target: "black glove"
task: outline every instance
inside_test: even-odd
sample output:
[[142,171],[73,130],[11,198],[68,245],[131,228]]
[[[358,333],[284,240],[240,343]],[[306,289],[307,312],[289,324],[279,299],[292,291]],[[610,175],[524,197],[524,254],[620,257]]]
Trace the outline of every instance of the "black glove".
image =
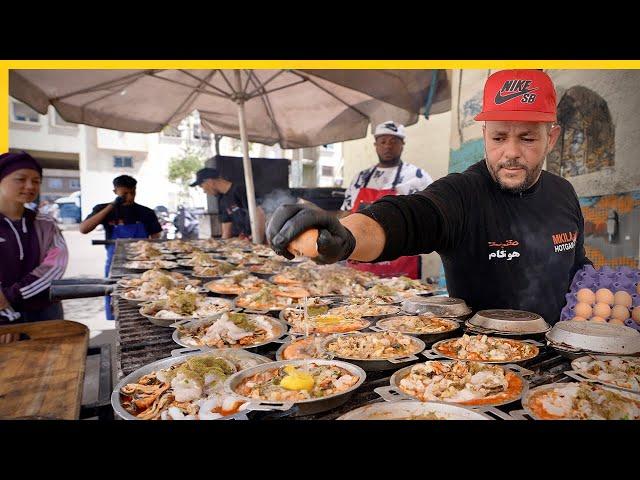
[[112,203],[112,205],[117,206],[121,205],[123,202],[124,204],[125,198],[122,196],[117,196]]
[[356,241],[352,233],[340,223],[336,217],[320,209],[296,204],[294,205],[282,205],[274,213],[267,228],[267,236],[273,250],[278,254],[290,259],[295,257],[286,249],[290,242],[306,230],[313,228],[320,230],[317,242],[319,256],[312,259],[321,264],[334,263],[338,261],[347,259],[355,249]]

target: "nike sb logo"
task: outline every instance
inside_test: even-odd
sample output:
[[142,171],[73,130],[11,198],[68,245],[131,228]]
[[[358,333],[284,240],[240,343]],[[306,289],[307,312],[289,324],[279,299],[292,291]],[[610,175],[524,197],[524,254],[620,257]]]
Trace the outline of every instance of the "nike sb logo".
[[521,97],[521,103],[534,103],[537,96],[537,94],[530,93],[539,89],[537,88],[530,88],[532,81],[530,80],[506,80],[499,92],[497,92],[495,99],[495,104],[500,105],[519,97]]

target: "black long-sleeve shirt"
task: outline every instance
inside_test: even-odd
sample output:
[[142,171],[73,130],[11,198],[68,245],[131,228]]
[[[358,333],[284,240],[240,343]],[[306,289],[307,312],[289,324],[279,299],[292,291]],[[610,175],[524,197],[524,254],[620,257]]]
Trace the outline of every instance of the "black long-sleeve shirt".
[[362,212],[377,221],[385,231],[386,243],[381,256],[374,261],[390,260],[403,255],[438,252],[443,262],[449,294],[465,300],[473,310],[496,308],[519,309],[538,313],[551,325],[558,321],[570,283],[576,271],[586,264],[591,264],[584,251],[584,220],[575,190],[567,180],[544,171],[535,185],[520,194],[507,193],[499,188],[482,160],[459,174],[450,174],[438,180],[421,192],[412,195],[384,197]]

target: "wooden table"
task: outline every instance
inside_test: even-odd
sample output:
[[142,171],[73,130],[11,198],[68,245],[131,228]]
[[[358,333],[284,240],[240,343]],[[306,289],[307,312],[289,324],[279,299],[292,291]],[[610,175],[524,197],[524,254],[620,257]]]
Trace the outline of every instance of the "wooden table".
[[32,419],[36,418],[61,419],[79,419],[89,335],[89,329],[84,325],[76,322],[61,320],[53,320],[4,326],[0,326],[0,335],[9,334],[18,334],[24,339],[0,345],[0,419]]

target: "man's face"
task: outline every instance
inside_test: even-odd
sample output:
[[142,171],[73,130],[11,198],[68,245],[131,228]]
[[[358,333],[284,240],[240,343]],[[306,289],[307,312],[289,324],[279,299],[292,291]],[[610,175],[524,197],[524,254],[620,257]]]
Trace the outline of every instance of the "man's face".
[[218,195],[220,192],[217,186],[217,184],[216,179],[208,178],[203,181],[200,185],[200,186],[204,192],[208,195]]
[[36,170],[30,169],[19,169],[4,177],[0,183],[0,195],[5,199],[12,202],[23,203],[29,203],[34,201],[39,194],[41,183],[41,179],[40,175]]
[[123,197],[125,199],[123,203],[125,205],[129,205],[133,204],[135,199],[136,193],[136,189],[127,187],[119,186],[114,189],[114,193],[119,196]]
[[383,164],[395,164],[400,157],[403,150],[404,143],[402,139],[393,135],[381,135],[376,137],[374,145],[380,162]]
[[559,136],[560,126],[549,127],[549,123],[539,122],[497,121],[487,121],[483,129],[486,159],[487,166],[492,177],[502,189],[514,193],[519,193],[531,187],[539,178],[545,158],[553,147]]

